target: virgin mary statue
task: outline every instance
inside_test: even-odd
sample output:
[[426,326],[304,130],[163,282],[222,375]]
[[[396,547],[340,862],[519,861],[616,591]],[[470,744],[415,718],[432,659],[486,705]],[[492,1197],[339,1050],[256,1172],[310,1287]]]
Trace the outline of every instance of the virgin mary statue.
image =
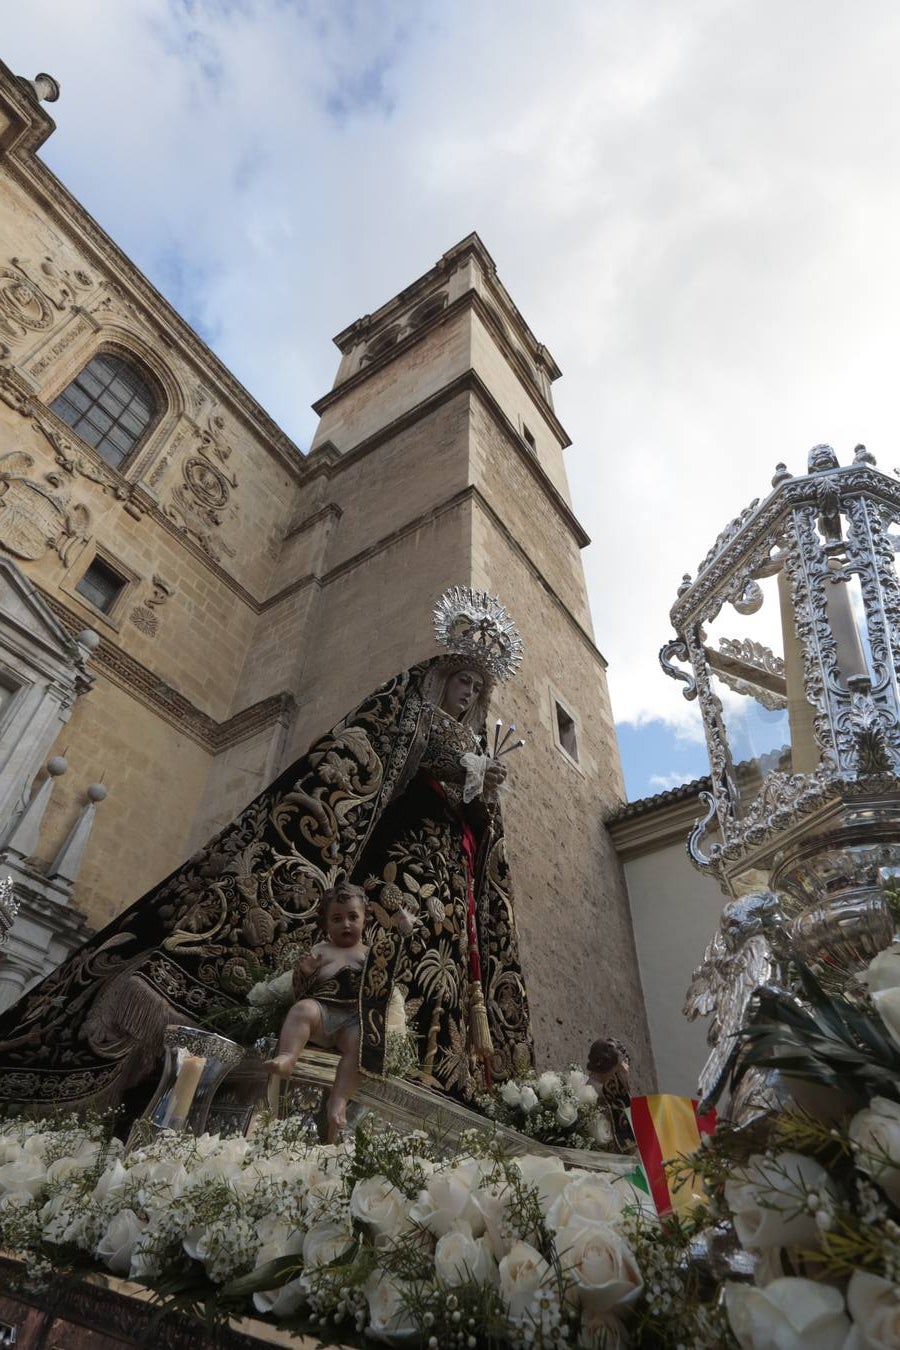
[[[167,1023],[202,1024],[243,1003],[262,966],[276,971],[291,952],[315,940],[319,898],[341,877],[366,886],[371,908],[370,949],[360,991],[360,1069],[369,1076],[384,1074],[386,1009],[395,989],[405,1001],[408,1028],[415,1034],[423,1082],[465,1100],[486,1083],[529,1068],[532,1056],[528,1008],[520,967],[497,789],[504,775],[502,763],[486,754],[485,715],[494,682],[513,674],[521,658],[521,640],[502,604],[485,593],[454,586],[435,607],[435,631],[449,653],[414,666],[379,687],[297,761],[201,850],[110,924],[0,1018],[0,1102],[54,1108],[115,1104],[154,1069]],[[402,936],[395,916],[402,905],[419,919],[410,938]]]

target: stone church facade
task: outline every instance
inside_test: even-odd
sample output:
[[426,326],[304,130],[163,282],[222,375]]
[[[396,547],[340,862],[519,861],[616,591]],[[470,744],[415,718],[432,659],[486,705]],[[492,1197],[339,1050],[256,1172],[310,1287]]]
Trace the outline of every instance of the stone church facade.
[[450,583],[467,583],[499,594],[517,621],[527,648],[522,675],[497,695],[494,712],[524,730],[529,746],[515,759],[505,810],[523,958],[541,1061],[581,1061],[593,1035],[616,1032],[632,1045],[641,1083],[652,1085],[653,1067],[622,870],[603,822],[624,795],[603,659],[593,639],[580,554],[587,540],[569,501],[564,459],[568,438],[554,412],[551,385],[561,372],[516,308],[477,234],[462,240],[407,289],[336,336],[340,361],[334,385],[314,406],[321,420],[308,454],[296,447],[43,164],[37,152],[54,125],[39,98],[50,85],[22,80],[0,65],[0,863],[15,879],[20,912],[0,959],[0,1007],[173,868],[380,681],[436,650],[429,621],[433,601]]

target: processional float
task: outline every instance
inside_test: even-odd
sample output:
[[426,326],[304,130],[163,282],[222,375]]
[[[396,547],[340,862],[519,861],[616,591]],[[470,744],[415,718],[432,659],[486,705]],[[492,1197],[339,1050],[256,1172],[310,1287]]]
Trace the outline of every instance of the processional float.
[[713,1052],[700,1080],[701,1095],[718,1096],[736,1052],[735,1035],[748,1016],[755,988],[777,977],[779,962],[791,957],[815,968],[860,969],[894,938],[895,920],[883,887],[900,873],[900,589],[896,561],[900,540],[900,481],[877,470],[873,456],[860,444],[850,465],[840,465],[832,447],[822,445],[810,450],[806,475],[793,476],[779,463],[767,498],[755,500],[719,535],[694,577],[685,574],[670,616],[676,635],[659,653],[664,671],[685,684],[684,697],[699,703],[710,763],[710,790],[700,795],[707,809],[687,840],[690,859],[731,897],[688,994],[687,1016],[716,1013]]

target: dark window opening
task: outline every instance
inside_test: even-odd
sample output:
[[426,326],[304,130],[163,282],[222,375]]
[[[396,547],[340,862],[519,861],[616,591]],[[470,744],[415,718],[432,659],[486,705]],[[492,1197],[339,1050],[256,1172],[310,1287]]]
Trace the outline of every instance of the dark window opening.
[[536,453],[536,443],[535,438],[528,426],[523,423],[522,428],[522,434],[525,441],[531,450]]
[[114,467],[119,467],[132,452],[156,417],[156,401],[150,388],[129,363],[114,354],[102,354],[93,358],[51,405],[53,411]]
[[106,614],[110,613],[127,583],[125,578],[120,575],[101,558],[95,557],[76,585],[74,589],[97,609]]
[[578,763],[578,753],[575,721],[557,700],[555,704],[555,711],[559,744],[574,761]]
[[419,327],[442,313],[446,306],[448,298],[445,292],[429,298],[421,304],[411,313],[409,321],[411,328]]

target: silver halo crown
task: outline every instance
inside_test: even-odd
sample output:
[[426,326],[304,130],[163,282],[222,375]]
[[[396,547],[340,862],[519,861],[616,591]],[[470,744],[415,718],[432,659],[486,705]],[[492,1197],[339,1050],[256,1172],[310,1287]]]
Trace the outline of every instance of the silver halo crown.
[[453,586],[438,599],[433,612],[436,639],[454,655],[471,660],[473,665],[494,678],[504,681],[516,672],[521,663],[524,647],[517,628],[498,598],[466,586]]

